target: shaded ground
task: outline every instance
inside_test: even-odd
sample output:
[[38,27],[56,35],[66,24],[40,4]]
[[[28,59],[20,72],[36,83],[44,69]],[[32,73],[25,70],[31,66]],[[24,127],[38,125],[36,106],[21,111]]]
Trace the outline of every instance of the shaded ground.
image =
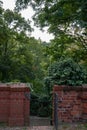
[[[26,127],[9,127],[5,125],[7,124],[1,123],[0,124],[0,130],[55,130],[53,126],[50,125],[50,121],[49,118],[44,118],[38,117],[32,116],[34,117],[30,117],[30,125]],[[71,123],[65,124],[67,123],[62,123],[60,124],[59,122],[58,130],[87,130],[87,123],[84,124],[80,123],[76,123],[78,124],[74,123],[69,124]]]
[[[0,130],[56,130],[52,127],[54,126],[37,126],[23,127],[10,127],[4,126],[0,126]],[[87,130],[87,124],[62,124],[61,126],[60,124],[58,130]]]
[[30,119],[30,126],[50,126],[50,119],[45,117],[41,117],[31,116]]

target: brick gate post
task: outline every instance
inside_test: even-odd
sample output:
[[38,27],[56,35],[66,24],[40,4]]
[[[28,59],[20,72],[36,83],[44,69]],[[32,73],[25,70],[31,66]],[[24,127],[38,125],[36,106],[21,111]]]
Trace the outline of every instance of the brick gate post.
[[29,110],[30,112],[29,108],[29,104],[30,104],[29,100],[27,100],[24,94],[26,92],[30,92],[30,90],[25,84],[21,83],[19,84],[12,84],[10,87],[10,106],[9,110],[10,108],[9,116],[8,125],[11,126],[24,126],[24,125],[29,123]]

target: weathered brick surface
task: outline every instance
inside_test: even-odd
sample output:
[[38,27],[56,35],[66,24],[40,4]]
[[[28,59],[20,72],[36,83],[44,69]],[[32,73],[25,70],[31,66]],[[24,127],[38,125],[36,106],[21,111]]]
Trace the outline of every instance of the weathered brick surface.
[[29,117],[30,105],[29,107],[30,101],[25,97],[24,93],[27,93],[25,92],[29,93],[30,91],[29,87],[28,89],[26,85],[22,83],[21,84],[17,83],[19,84],[0,84],[0,122],[5,122],[10,126],[22,126],[29,123]]
[[87,85],[75,87],[65,86],[61,86],[55,85],[53,91],[53,93],[57,93],[58,95],[58,117],[61,122],[75,122],[79,121],[83,122],[87,122]]

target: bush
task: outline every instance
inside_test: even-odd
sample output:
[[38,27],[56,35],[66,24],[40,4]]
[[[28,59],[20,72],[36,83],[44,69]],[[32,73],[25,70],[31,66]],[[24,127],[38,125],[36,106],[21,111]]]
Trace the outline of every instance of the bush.
[[30,108],[30,114],[33,116],[37,116],[38,114],[39,103],[38,100],[39,97],[35,94],[33,94],[31,93]]
[[39,99],[39,103],[38,116],[44,117],[48,117],[52,114],[51,111],[50,107],[52,106],[50,106],[52,103],[50,99],[48,94],[47,96],[41,96]]
[[33,116],[47,117],[50,116],[51,112],[50,111],[50,103],[51,105],[50,101],[51,102],[49,98],[49,96],[40,96],[42,95],[38,96],[35,94],[31,94],[31,100],[30,104],[31,104],[30,114]]
[[63,60],[59,60],[61,61],[55,63],[49,67],[49,78],[52,85],[54,84],[63,85],[68,85],[72,86],[81,85],[85,83],[87,83],[87,76],[86,72],[83,67],[71,59],[67,59]]

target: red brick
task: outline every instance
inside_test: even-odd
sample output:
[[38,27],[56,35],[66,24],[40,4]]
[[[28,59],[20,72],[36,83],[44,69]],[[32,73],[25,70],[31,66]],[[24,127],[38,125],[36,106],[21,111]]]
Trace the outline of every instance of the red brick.
[[61,86],[58,85],[54,86],[53,93],[58,93],[58,116],[60,121],[70,122],[77,121],[86,121],[87,123],[87,85],[83,86],[77,86],[75,87],[61,85],[63,86]]
[[26,84],[20,83],[22,84],[17,83],[19,84],[0,84],[0,122],[4,122],[8,123],[9,126],[22,126],[27,123],[29,123],[29,115],[30,107],[29,100],[26,99],[24,95],[25,92],[28,92],[29,94],[30,90],[30,89],[26,87]]

